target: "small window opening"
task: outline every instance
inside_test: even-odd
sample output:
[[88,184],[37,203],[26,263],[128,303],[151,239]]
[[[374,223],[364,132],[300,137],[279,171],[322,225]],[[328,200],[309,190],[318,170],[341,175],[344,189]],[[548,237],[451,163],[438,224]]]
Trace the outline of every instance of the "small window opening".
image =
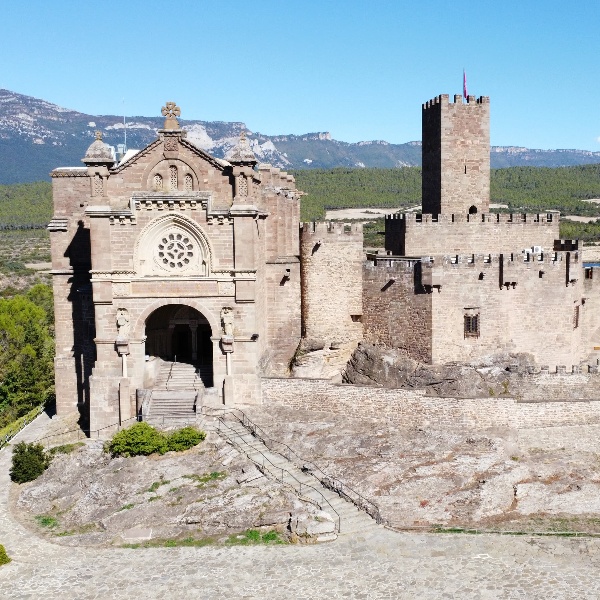
[[480,317],[479,313],[474,315],[464,315],[464,337],[480,337]]
[[478,210],[476,206],[472,205],[469,209],[469,214],[477,214]]
[[579,327],[580,306],[578,305],[574,307],[573,324],[573,328],[575,329]]
[[592,278],[593,280],[593,268],[589,267],[591,268],[585,268],[585,279],[591,280]]

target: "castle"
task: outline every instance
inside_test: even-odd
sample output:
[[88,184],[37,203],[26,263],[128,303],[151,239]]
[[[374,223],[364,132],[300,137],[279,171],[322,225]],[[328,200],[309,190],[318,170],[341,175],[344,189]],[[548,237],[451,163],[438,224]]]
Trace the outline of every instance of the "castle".
[[130,419],[139,411],[139,391],[152,388],[156,375],[153,358],[195,365],[206,389],[206,403],[260,403],[263,377],[288,377],[293,360],[313,356],[312,374],[337,374],[360,341],[395,348],[423,362],[471,361],[500,352],[528,352],[542,365],[574,365],[593,360],[600,331],[593,315],[599,303],[592,268],[584,268],[578,242],[559,240],[558,214],[490,214],[489,99],[442,95],[423,105],[423,214],[395,214],[386,220],[385,252],[364,254],[361,226],[332,223],[300,223],[300,196],[291,175],[257,161],[244,134],[227,160],[214,158],[188,141],[177,120],[181,110],[172,102],[163,107],[164,125],[153,144],[117,159],[98,133],[83,159],[84,166],[53,170],[54,215],[50,223],[56,322],[56,379],[57,413],[80,411],[93,431]]

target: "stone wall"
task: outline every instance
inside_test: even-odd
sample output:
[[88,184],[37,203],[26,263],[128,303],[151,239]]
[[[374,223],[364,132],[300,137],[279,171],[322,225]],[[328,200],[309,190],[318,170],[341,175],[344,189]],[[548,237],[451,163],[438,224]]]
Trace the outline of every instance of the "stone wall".
[[[531,354],[539,365],[566,365],[569,369],[592,355],[598,335],[597,328],[592,326],[594,313],[600,303],[599,290],[593,279],[587,279],[578,252],[566,251],[524,255],[520,253],[437,256],[429,261],[370,254],[364,269],[364,322],[366,342],[400,350],[415,360],[440,364],[451,361],[471,362],[493,354],[521,352]],[[476,329],[470,333],[465,330],[466,317],[477,317]]]
[[600,400],[575,401],[562,401],[521,403],[514,398],[459,399],[428,397],[424,396],[422,391],[415,391],[334,384],[326,380],[292,379],[272,379],[266,378],[261,380],[262,388],[262,400],[264,404],[278,404],[296,409],[331,412],[361,419],[379,419],[407,428],[486,428],[491,427],[540,428],[562,426],[600,424]]
[[356,346],[363,336],[362,265],[364,258],[362,224],[346,225],[342,223],[319,223],[302,223],[300,241],[302,288],[302,334],[309,350],[333,349],[336,353],[328,355],[328,360],[334,360],[339,369],[345,364]]
[[490,194],[490,124],[489,98],[469,96],[466,104],[463,104],[461,95],[454,96],[454,103],[450,103],[448,95],[443,94],[422,105],[422,164],[423,168],[422,199],[423,212],[435,214],[446,213],[468,213],[471,206],[479,213],[488,211]]
[[431,295],[416,287],[415,281],[420,279],[421,262],[417,260],[387,261],[383,256],[381,261],[365,261],[363,268],[363,312],[364,340],[369,343],[397,349],[422,362],[432,362],[432,308]]
[[407,213],[387,216],[385,222],[385,247],[392,255],[417,257],[451,253],[472,253],[481,254],[489,252],[520,252],[524,249],[539,246],[546,252],[553,250],[555,240],[559,239],[559,220],[557,215],[551,213],[537,214],[500,214],[490,213],[470,215],[466,214],[450,214],[436,215]]

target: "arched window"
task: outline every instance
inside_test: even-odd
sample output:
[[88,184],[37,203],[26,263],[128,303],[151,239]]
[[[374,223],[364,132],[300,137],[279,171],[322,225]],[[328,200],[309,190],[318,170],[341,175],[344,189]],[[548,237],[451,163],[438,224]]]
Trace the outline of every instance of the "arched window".
[[477,207],[473,205],[469,208],[469,214],[476,214],[478,211]]
[[189,173],[185,175],[184,182],[184,188],[186,192],[189,192],[193,191],[193,180],[192,176]]
[[154,190],[158,191],[163,189],[163,180],[161,175],[157,173],[153,177],[153,186]]
[[178,186],[178,180],[177,167],[175,166],[170,166],[169,168],[170,182],[170,189],[173,190],[177,190]]

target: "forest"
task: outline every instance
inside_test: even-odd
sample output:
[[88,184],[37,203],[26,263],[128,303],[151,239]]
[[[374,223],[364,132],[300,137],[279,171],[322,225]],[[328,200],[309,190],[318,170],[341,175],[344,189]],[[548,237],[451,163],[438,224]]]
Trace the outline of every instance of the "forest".
[[[404,167],[395,169],[358,169],[298,170],[294,172],[297,187],[308,194],[302,198],[302,220],[323,220],[326,210],[357,207],[402,208],[419,205],[421,200],[421,169],[417,167]],[[600,206],[585,199],[600,198],[600,164],[558,168],[518,167],[491,170],[491,203],[507,204],[508,209],[496,209],[517,212],[534,212],[548,210],[559,210],[563,215],[600,216]]]

